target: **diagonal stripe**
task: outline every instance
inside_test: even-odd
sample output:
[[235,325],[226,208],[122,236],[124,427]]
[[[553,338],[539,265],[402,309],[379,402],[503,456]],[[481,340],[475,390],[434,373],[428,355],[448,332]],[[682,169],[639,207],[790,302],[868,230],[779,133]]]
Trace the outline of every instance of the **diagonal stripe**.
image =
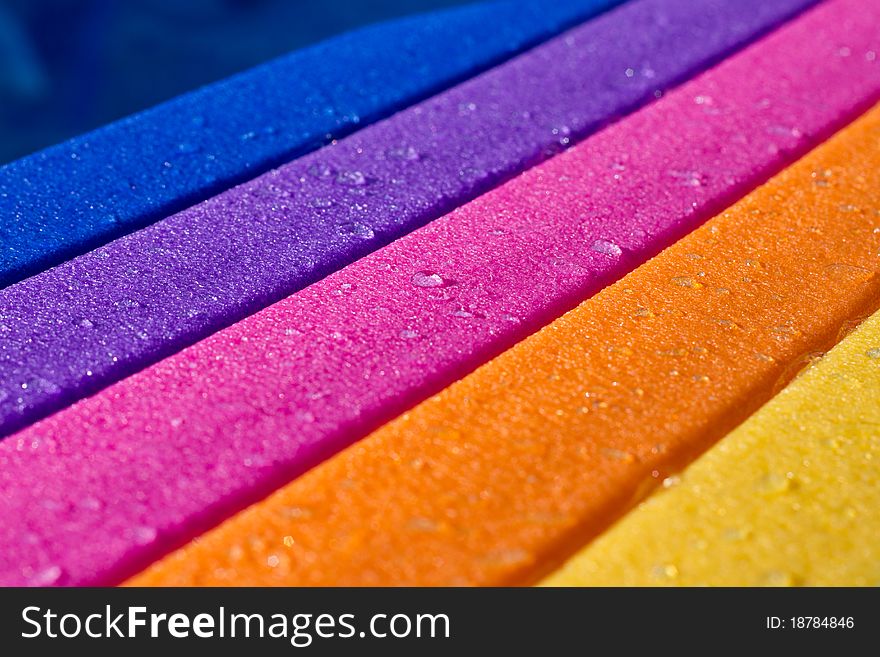
[[[835,55],[843,33],[853,48],[865,49],[878,38],[867,22],[850,26],[852,0],[839,0],[803,18],[636,115],[472,203],[288,299],[18,436],[0,449],[9,483],[1,489],[10,511],[9,542],[0,545],[12,574],[26,562],[34,572],[60,566],[73,581],[147,561],[261,496],[485,361],[661,248],[679,232],[692,227],[804,151],[880,91],[874,67],[864,60],[860,66]],[[39,564],[14,550],[15,538],[28,531],[45,536],[62,523],[69,528]],[[109,499],[100,510],[72,508],[64,502],[71,498]],[[55,452],[17,449],[35,440],[58,440]],[[805,111],[819,80],[824,80],[825,103]],[[142,479],[165,493],[159,500],[143,496]],[[621,164],[620,143],[644,143]],[[619,214],[598,222],[589,218],[615,205]],[[700,175],[697,185],[682,173],[702,168],[713,175]],[[126,537],[156,534],[145,546]],[[626,258],[607,251],[618,244],[626,250]],[[628,199],[645,199],[632,213]],[[47,512],[44,506],[50,497],[59,506]]]
[[474,74],[615,4],[617,0],[579,0],[557,3],[526,1],[482,4],[398,20],[358,30],[286,56],[242,74],[208,86],[0,168],[0,287],[6,286],[180,210],[327,143],[331,134],[336,139]]
[[337,143],[174,216],[0,292],[4,328],[0,345],[0,437],[138,370],[294,292],[458,206],[639,105],[771,27],[805,1],[636,0],[483,75]]
[[880,196],[880,107],[870,113],[741,201],[612,286],[452,386],[132,580],[131,584],[502,584],[531,582],[596,534],[659,481],[733,428],[769,398],[778,382],[804,355],[832,342],[842,324],[875,308],[880,298],[880,233],[876,232]]
[[880,456],[880,314],[876,314],[814,366],[684,472],[682,476],[667,480],[668,489],[650,498],[544,582],[548,585],[745,585],[876,586],[880,581],[880,488],[876,479]]

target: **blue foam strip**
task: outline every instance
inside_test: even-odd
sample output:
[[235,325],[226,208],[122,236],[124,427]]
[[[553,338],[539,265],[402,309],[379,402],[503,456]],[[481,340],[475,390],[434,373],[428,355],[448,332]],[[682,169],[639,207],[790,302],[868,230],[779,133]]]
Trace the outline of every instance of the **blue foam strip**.
[[539,0],[518,0],[474,5],[370,26],[297,52],[9,164],[0,169],[0,287],[4,287],[160,219],[307,152],[475,74],[623,0],[570,0],[553,4]]

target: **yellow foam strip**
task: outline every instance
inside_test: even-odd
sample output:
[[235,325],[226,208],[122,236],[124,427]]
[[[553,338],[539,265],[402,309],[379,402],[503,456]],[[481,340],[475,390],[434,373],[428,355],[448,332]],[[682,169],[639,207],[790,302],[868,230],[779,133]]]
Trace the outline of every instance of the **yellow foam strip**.
[[452,386],[135,577],[132,584],[281,584],[285,585],[496,584],[534,583],[604,530],[668,472],[676,472],[760,408],[808,353],[834,344],[841,324],[874,311],[880,298],[880,232],[880,108],[874,109],[780,175],[619,281]]
[[876,314],[807,372],[678,477],[666,480],[670,488],[655,494],[544,582],[548,585],[880,585],[880,313]]

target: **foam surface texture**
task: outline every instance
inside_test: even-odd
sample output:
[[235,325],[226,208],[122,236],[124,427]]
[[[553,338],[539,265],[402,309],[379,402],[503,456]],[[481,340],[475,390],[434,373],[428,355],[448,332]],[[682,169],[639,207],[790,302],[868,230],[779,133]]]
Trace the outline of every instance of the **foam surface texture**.
[[[865,26],[852,24],[852,0],[839,0],[802,18],[635,115],[446,216],[279,303],[13,438],[0,454],[11,454],[18,444],[51,436],[63,443],[62,455],[15,454],[15,472],[0,490],[17,507],[34,507],[9,534],[10,540],[25,532],[48,536],[59,523],[68,523],[68,546],[53,536],[54,561],[70,578],[143,561],[216,522],[458,378],[629,269],[809,147],[880,90],[868,61],[858,67],[834,55],[843,33],[851,49],[865,50],[877,37]],[[49,483],[65,498],[106,496],[113,502],[98,512],[65,507],[52,514],[34,505],[32,495],[45,496]],[[158,536],[146,545],[106,544],[98,536],[125,536],[149,525]],[[173,494],[138,507],[142,479]],[[825,105],[804,111],[819,80],[824,81]],[[10,572],[22,568],[10,544],[3,544]],[[647,147],[625,156],[619,146],[639,140]]]
[[873,310],[880,301],[880,235],[876,210],[880,201],[880,107],[875,109],[729,209],[583,304],[453,385],[134,578],[132,584],[436,585],[532,583],[608,525],[670,473],[678,470],[763,404],[808,354],[833,344],[842,325]]
[[635,0],[474,79],[325,148],[187,210],[1,291],[0,386],[0,435],[4,435],[128,375],[300,289],[465,202],[655,96],[660,89],[682,80],[809,3],[802,0],[728,2],[724,0]]
[[180,210],[326,143],[329,135],[339,137],[436,92],[615,4],[618,0],[577,0],[559,3],[521,0],[480,4],[398,20],[365,28],[318,44],[99,129],[0,168],[0,288]]
[[880,314],[876,314],[832,351],[683,473],[668,480],[663,492],[655,494],[544,582],[548,585],[626,585],[877,586],[880,581],[880,488],[876,477],[880,456]]

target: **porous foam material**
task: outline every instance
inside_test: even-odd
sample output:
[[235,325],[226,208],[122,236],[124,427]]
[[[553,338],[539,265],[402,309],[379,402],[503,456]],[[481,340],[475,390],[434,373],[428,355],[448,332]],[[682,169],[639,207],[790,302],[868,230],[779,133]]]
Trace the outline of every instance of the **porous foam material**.
[[880,107],[874,110],[732,207],[586,302],[458,382],[132,579],[136,585],[492,585],[530,583],[548,572],[654,486],[736,426],[763,404],[803,357],[832,343],[841,325],[876,308],[880,298],[880,235],[876,210],[880,201]]
[[370,26],[289,55],[0,168],[0,287],[6,286],[180,210],[257,175],[443,89],[616,4],[621,0],[579,0],[557,3],[521,0],[474,5]]
[[[878,40],[868,23],[851,24],[853,0],[840,0],[808,15],[637,114],[452,213],[285,300],[39,424],[0,445],[0,497],[18,510],[0,546],[4,575],[12,580],[57,567],[60,582],[106,583],[207,528],[430,395],[558,315],[710,214],[808,148],[880,89],[869,62],[856,66],[834,55],[844,34],[851,49],[861,52]],[[60,506],[49,513],[41,504],[52,488],[58,501],[83,498],[104,500],[100,509]],[[40,537],[40,550],[16,551],[17,537],[29,532]],[[820,80],[826,104],[804,111]],[[144,544],[129,538],[148,527],[154,538]],[[646,147],[627,156],[620,146],[638,141]],[[63,536],[53,535],[53,527],[68,526]],[[638,217],[627,199],[638,199]],[[619,205],[617,216],[602,214]]]
[[880,448],[880,314],[876,314],[803,375],[679,476],[667,479],[664,491],[655,494],[545,581],[545,585],[638,585],[877,586],[880,581],[880,494],[877,475]]
[[298,290],[450,210],[649,99],[808,4],[803,0],[728,2],[724,0],[635,0],[460,86],[246,184],[0,292],[3,332],[0,344],[0,437],[138,370]]

